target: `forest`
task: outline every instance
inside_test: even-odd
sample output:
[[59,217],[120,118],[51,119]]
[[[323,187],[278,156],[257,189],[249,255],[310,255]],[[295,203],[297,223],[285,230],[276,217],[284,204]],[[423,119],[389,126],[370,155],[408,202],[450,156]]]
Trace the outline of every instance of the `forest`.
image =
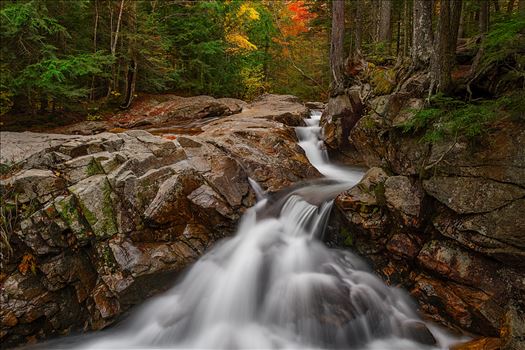
[[0,0],[0,348],[5,349],[218,349],[525,350],[525,25],[525,0]]
[[[66,0],[16,1],[4,0],[1,4],[1,53],[0,114],[77,112],[96,119],[98,109],[129,107],[137,94],[174,92],[185,95],[203,94],[251,99],[265,92],[294,94],[304,99],[327,100],[331,79],[339,80],[344,67],[351,72],[361,60],[374,66],[369,73],[379,89],[388,90],[403,68],[417,69],[431,64],[436,74],[434,88],[436,92],[450,89],[451,74],[469,81],[478,80],[498,61],[511,66],[504,80],[523,80],[523,64],[521,55],[515,55],[524,42],[519,34],[523,29],[523,1],[514,0],[427,1],[404,0],[380,1],[369,0],[335,1],[333,9],[338,30],[332,32],[332,48],[337,61],[331,75],[329,64],[331,17],[331,3],[326,1],[189,1]],[[474,68],[464,63],[473,52],[479,52]],[[460,48],[456,57],[453,52],[457,41]],[[436,41],[436,51],[432,51],[432,40]],[[414,20],[418,25],[412,29]]]

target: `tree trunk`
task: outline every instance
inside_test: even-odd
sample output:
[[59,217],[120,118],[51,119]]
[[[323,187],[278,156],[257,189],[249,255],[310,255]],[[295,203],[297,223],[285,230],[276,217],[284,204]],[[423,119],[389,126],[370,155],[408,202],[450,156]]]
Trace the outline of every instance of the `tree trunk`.
[[463,38],[465,33],[465,18],[467,14],[463,12],[462,13],[460,17],[458,32],[458,38]]
[[[99,16],[98,7],[98,0],[95,0],[94,4],[95,8],[95,19],[94,23],[93,44],[93,52],[96,53],[97,51],[97,33]],[[95,97],[95,75],[92,76],[91,87],[90,100],[93,101]]]
[[432,57],[431,68],[431,75],[432,77],[430,93],[432,93],[434,89],[439,92],[449,92],[452,86],[451,73],[455,63],[455,52],[457,41],[457,34],[459,25],[459,21],[461,13],[462,2],[453,0],[441,0],[440,13],[435,44],[435,53]]
[[332,3],[332,29],[331,36],[330,59],[330,63],[332,75],[331,92],[335,95],[343,89],[344,71],[343,65],[344,61],[343,42],[344,44],[344,0],[334,0]]
[[356,3],[357,7],[356,7],[354,24],[355,22],[355,48],[356,52],[360,52],[362,47],[362,39],[363,27],[362,29],[363,23],[362,19],[363,13],[363,8],[364,4],[363,4],[362,0],[358,0]]
[[494,9],[496,13],[499,13],[500,11],[500,7],[499,0],[493,0]]
[[414,0],[413,7],[413,34],[412,55],[412,68],[417,70],[423,68],[428,67],[432,53],[432,44],[433,40],[432,27],[432,2],[425,0]]
[[507,11],[506,9],[507,14],[511,14],[513,10],[515,2],[515,0],[509,0],[507,6]]
[[489,23],[489,5],[488,0],[479,0],[480,13],[479,18],[479,33],[482,34],[486,33],[488,31]]
[[111,53],[113,55],[115,55],[116,51],[116,50],[120,28],[123,10],[125,0],[121,0],[121,2],[116,27],[114,39],[112,42]]
[[[129,108],[131,105],[135,95],[136,82],[138,73],[137,47],[137,43],[135,39],[135,34],[129,41],[128,45],[129,55],[131,58],[131,62],[127,68],[126,77],[125,94],[125,98],[123,103],[122,108]],[[137,32],[137,17],[136,2],[133,2],[130,8],[130,21],[129,25],[134,34],[138,33]]]
[[391,25],[392,5],[392,0],[382,0],[381,3],[380,15],[379,26],[379,42],[386,44],[386,51],[389,55],[391,51],[392,31]]
[[400,46],[401,28],[401,20],[399,15],[398,14],[397,27],[396,45],[396,56],[399,56],[400,50]]
[[409,2],[410,1],[406,0],[404,1],[403,16],[403,57],[407,56],[410,44],[410,23],[409,6]]

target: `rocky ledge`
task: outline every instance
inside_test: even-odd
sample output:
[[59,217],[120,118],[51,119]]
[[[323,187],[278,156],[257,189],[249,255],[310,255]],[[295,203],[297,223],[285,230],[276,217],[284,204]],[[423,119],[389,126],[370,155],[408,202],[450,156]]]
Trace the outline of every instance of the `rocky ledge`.
[[192,136],[171,134],[163,138],[141,130],[128,130],[121,133],[101,133],[90,136],[0,132],[1,143],[2,249],[0,342],[6,347],[68,333],[74,330],[97,330],[112,324],[122,313],[145,298],[170,286],[175,275],[204,253],[213,242],[233,232],[238,219],[244,210],[254,204],[255,196],[247,178],[255,179],[265,191],[277,191],[303,179],[320,176],[310,165],[297,142],[294,130],[287,125],[300,125],[309,111],[292,96],[267,95],[254,103],[202,126],[200,134]]
[[[421,135],[404,134],[399,126],[412,117],[417,109],[423,107],[423,100],[405,92],[377,97],[371,101],[367,112],[360,108],[358,103],[348,103],[359,89],[350,89],[346,98],[332,99],[322,121],[327,126],[326,140],[336,152],[340,144],[342,152],[352,149],[359,155],[345,158],[350,161],[357,159],[364,161],[370,169],[358,186],[340,195],[336,200],[337,220],[332,220],[332,238],[340,245],[351,247],[370,259],[378,272],[388,283],[409,289],[419,302],[421,310],[431,319],[474,336],[489,337],[473,344],[475,349],[525,349],[525,222],[525,126],[522,122],[506,120],[492,126],[482,140],[446,140],[430,145],[420,141]],[[353,129],[345,127],[354,123]]]

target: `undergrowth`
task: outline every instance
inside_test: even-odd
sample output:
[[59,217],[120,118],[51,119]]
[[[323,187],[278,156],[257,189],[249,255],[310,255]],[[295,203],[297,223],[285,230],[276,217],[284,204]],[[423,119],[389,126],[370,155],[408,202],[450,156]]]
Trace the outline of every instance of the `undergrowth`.
[[416,112],[408,121],[401,125],[403,132],[408,133],[423,133],[422,141],[433,142],[441,140],[448,137],[464,136],[468,138],[473,138],[481,136],[488,131],[489,125],[493,122],[507,117],[516,121],[525,121],[525,91],[520,91],[492,100],[483,100],[467,102],[439,94],[431,97],[429,106]]

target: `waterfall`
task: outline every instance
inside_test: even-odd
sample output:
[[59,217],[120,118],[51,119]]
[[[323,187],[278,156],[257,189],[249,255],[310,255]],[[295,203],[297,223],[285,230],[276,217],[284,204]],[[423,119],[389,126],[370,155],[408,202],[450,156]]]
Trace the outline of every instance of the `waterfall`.
[[115,328],[94,334],[90,337],[71,339],[66,348],[97,349],[160,348],[229,349],[333,348],[356,349],[447,349],[451,339],[418,318],[415,305],[404,291],[384,285],[358,256],[347,250],[329,249],[320,240],[336,194],[355,185],[362,178],[362,171],[340,167],[330,164],[320,138],[319,113],[313,113],[305,127],[296,128],[300,143],[312,163],[327,179],[311,181],[307,184],[268,198],[260,188],[256,187],[259,200],[242,218],[235,236],[218,243],[191,267],[174,287],[162,295],[152,299],[134,311],[128,319]]

